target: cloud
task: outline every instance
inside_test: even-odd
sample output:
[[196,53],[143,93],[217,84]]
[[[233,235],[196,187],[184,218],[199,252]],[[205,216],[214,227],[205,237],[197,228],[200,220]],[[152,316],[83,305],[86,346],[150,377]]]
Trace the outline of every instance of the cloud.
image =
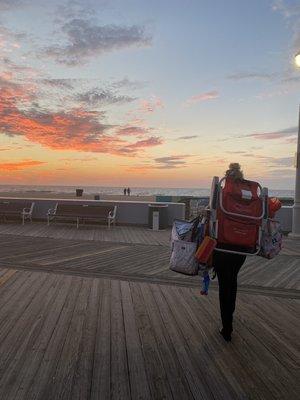
[[241,155],[248,154],[244,151],[227,151],[228,154],[239,154]]
[[23,147],[21,146],[11,146],[7,147],[3,147],[1,148],[0,146],[0,152],[9,151],[14,151],[23,149]]
[[[59,4],[55,12],[55,17],[58,22],[65,22],[66,19],[70,19],[87,17],[91,17],[95,15],[95,11],[92,6],[92,0],[70,0],[65,2],[63,4]],[[100,4],[101,0],[96,1]]]
[[193,96],[186,100],[185,105],[186,106],[190,106],[196,103],[203,102],[210,100],[215,99],[219,97],[219,92],[217,91],[208,91],[210,92],[201,93]]
[[95,88],[83,93],[76,95],[75,99],[80,102],[90,106],[105,105],[119,104],[123,104],[131,102],[137,98],[126,95],[120,95],[108,89],[103,89]]
[[273,79],[276,75],[271,73],[251,72],[240,72],[227,76],[227,79],[232,80],[237,80],[235,81],[243,80],[260,79],[265,80],[269,80]]
[[0,10],[3,11],[7,11],[13,8],[19,7],[19,6],[24,4],[26,2],[22,0],[0,0]]
[[149,133],[149,128],[147,128],[136,126],[128,126],[124,127],[121,127],[117,129],[116,133],[121,136],[133,136],[141,138],[147,136]]
[[68,162],[81,161],[86,162],[95,161],[99,159],[97,157],[93,157],[87,156],[88,157],[72,158],[61,158],[60,161]]
[[185,167],[187,163],[186,158],[193,157],[190,155],[182,155],[178,156],[174,155],[176,156],[168,156],[156,158],[154,160],[150,161],[146,161],[142,164],[131,166],[127,169],[130,171],[136,171],[134,170],[143,171],[147,171],[157,169],[155,170],[174,169],[181,168]]
[[26,80],[29,78],[36,78],[39,74],[39,73],[36,69],[29,66],[17,64],[7,57],[2,57],[1,59],[0,57],[0,62],[5,70],[6,70],[6,72],[10,74],[16,78],[21,78],[22,80]]
[[273,158],[272,161],[272,165],[281,166],[292,167],[294,163],[294,157],[282,157],[278,158]]
[[300,51],[300,6],[299,1],[296,0],[292,2],[288,1],[280,0],[274,0],[273,3],[272,9],[277,12],[281,13],[291,26],[293,31],[293,51],[296,52]]
[[142,47],[149,46],[151,42],[151,38],[145,33],[144,27],[136,25],[129,26],[111,25],[96,25],[89,19],[75,18],[63,24],[62,31],[66,37],[66,43],[50,46],[43,50],[44,54],[55,59],[59,63],[71,66],[81,65],[87,62],[92,58],[111,51],[134,47]]
[[[83,108],[73,108],[69,110],[50,111],[41,108],[35,103],[36,95],[33,88],[24,86],[11,81],[7,81],[0,78],[0,132],[10,136],[23,136],[32,143],[36,143],[54,150],[75,150],[80,151],[133,156],[148,148],[162,144],[164,140],[152,134],[150,137],[150,128],[146,131],[144,127],[134,127],[109,125],[102,122],[103,113],[99,111],[88,111]],[[125,136],[126,132],[128,137],[131,131],[131,136],[136,136],[139,140],[143,134],[143,140],[129,141]]]
[[187,164],[187,161],[184,159],[191,156],[185,155],[181,155],[183,156],[170,156],[155,158],[154,161],[158,164],[153,168],[164,169],[173,169],[183,167]]
[[[13,31],[9,29],[2,25],[0,25],[0,47],[2,56],[4,52],[10,52],[20,47],[19,41],[25,38],[26,38],[26,34],[24,33],[13,32]],[[1,4],[0,6],[0,12],[1,10]]]
[[21,170],[29,168],[46,164],[46,162],[33,160],[27,160],[23,161],[6,163],[0,163],[0,170],[5,171],[12,171]]
[[137,81],[133,81],[126,77],[123,78],[123,79],[113,82],[112,81],[111,87],[114,89],[128,88],[133,90],[138,89],[144,86],[145,84],[145,82]]
[[269,167],[277,166],[275,167],[282,166],[291,167],[293,164],[294,158],[292,157],[276,157],[250,153],[244,152],[240,151],[242,152],[226,152],[229,153],[236,154],[240,153],[241,157],[253,158],[256,162],[264,163],[266,164],[267,163]]
[[292,4],[287,2],[283,0],[277,0],[273,1],[272,9],[275,11],[278,11],[282,13],[285,18],[289,18],[300,15],[300,5],[298,4]]
[[286,139],[285,142],[291,144],[297,144],[298,140],[298,138],[296,135],[295,137],[291,137]]
[[47,78],[49,79],[42,79],[41,82],[43,84],[51,87],[65,89],[73,89],[74,87],[75,80],[71,79],[53,79]]
[[295,169],[294,168],[290,168],[282,169],[278,168],[276,169],[270,170],[266,173],[270,176],[273,176],[277,178],[280,177],[280,181],[281,180],[284,178],[294,178],[295,173]]
[[277,139],[288,138],[292,136],[297,135],[298,129],[298,127],[292,127],[284,129],[281,130],[268,132],[258,133],[252,133],[247,135],[241,136],[243,137],[252,138],[262,140],[272,140]]
[[152,113],[159,109],[163,109],[165,107],[163,101],[159,98],[155,96],[153,96],[150,100],[146,100],[144,99],[140,101],[140,106],[138,110],[139,112],[144,113]]
[[176,140],[178,141],[183,140],[190,140],[198,138],[198,135],[192,135],[190,136],[182,136],[175,139]]
[[119,154],[126,155],[134,155],[138,153],[138,151],[143,149],[160,145],[164,143],[164,139],[157,137],[153,136],[146,139],[140,140],[136,142],[131,144],[127,144],[127,145],[120,148],[119,149]]

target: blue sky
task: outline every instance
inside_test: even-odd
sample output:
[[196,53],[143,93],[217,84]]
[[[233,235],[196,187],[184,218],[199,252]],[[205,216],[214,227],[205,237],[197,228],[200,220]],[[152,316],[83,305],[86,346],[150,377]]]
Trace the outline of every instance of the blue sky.
[[0,166],[2,183],[14,182],[27,184],[90,184],[123,185],[125,181],[134,186],[208,186],[212,175],[221,175],[230,161],[240,162],[249,178],[261,180],[272,188],[290,189],[294,183],[293,155],[296,149],[300,76],[293,63],[294,54],[300,50],[300,0],[222,1],[100,1],[46,2],[30,0],[0,0],[0,109],[1,116],[0,129]]

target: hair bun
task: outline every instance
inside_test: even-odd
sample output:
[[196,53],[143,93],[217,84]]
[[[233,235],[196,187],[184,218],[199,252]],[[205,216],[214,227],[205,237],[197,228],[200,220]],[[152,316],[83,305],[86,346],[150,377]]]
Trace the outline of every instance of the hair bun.
[[229,168],[226,172],[224,176],[229,177],[235,180],[243,180],[244,178],[243,172],[241,169],[241,165],[238,163],[231,163],[229,164]]

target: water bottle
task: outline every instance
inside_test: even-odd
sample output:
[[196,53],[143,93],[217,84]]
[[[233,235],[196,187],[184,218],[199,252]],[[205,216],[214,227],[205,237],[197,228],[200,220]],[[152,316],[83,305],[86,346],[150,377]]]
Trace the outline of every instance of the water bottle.
[[208,272],[204,272],[203,275],[202,283],[202,287],[200,293],[202,295],[208,295],[208,292],[210,281],[209,273]]

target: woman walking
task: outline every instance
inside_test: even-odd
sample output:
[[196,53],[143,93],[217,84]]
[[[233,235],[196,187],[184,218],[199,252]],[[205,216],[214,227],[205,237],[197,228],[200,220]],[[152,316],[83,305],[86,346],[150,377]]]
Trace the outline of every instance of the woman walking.
[[[238,273],[245,261],[246,256],[237,254],[221,252],[215,251],[213,255],[213,265],[217,275],[219,284],[219,299],[221,316],[223,328],[219,331],[225,341],[231,341],[231,336],[233,329],[233,316],[235,308],[237,289],[237,279]],[[243,173],[239,164],[237,163],[231,163],[225,175],[226,177],[231,179],[236,182],[244,179]]]

